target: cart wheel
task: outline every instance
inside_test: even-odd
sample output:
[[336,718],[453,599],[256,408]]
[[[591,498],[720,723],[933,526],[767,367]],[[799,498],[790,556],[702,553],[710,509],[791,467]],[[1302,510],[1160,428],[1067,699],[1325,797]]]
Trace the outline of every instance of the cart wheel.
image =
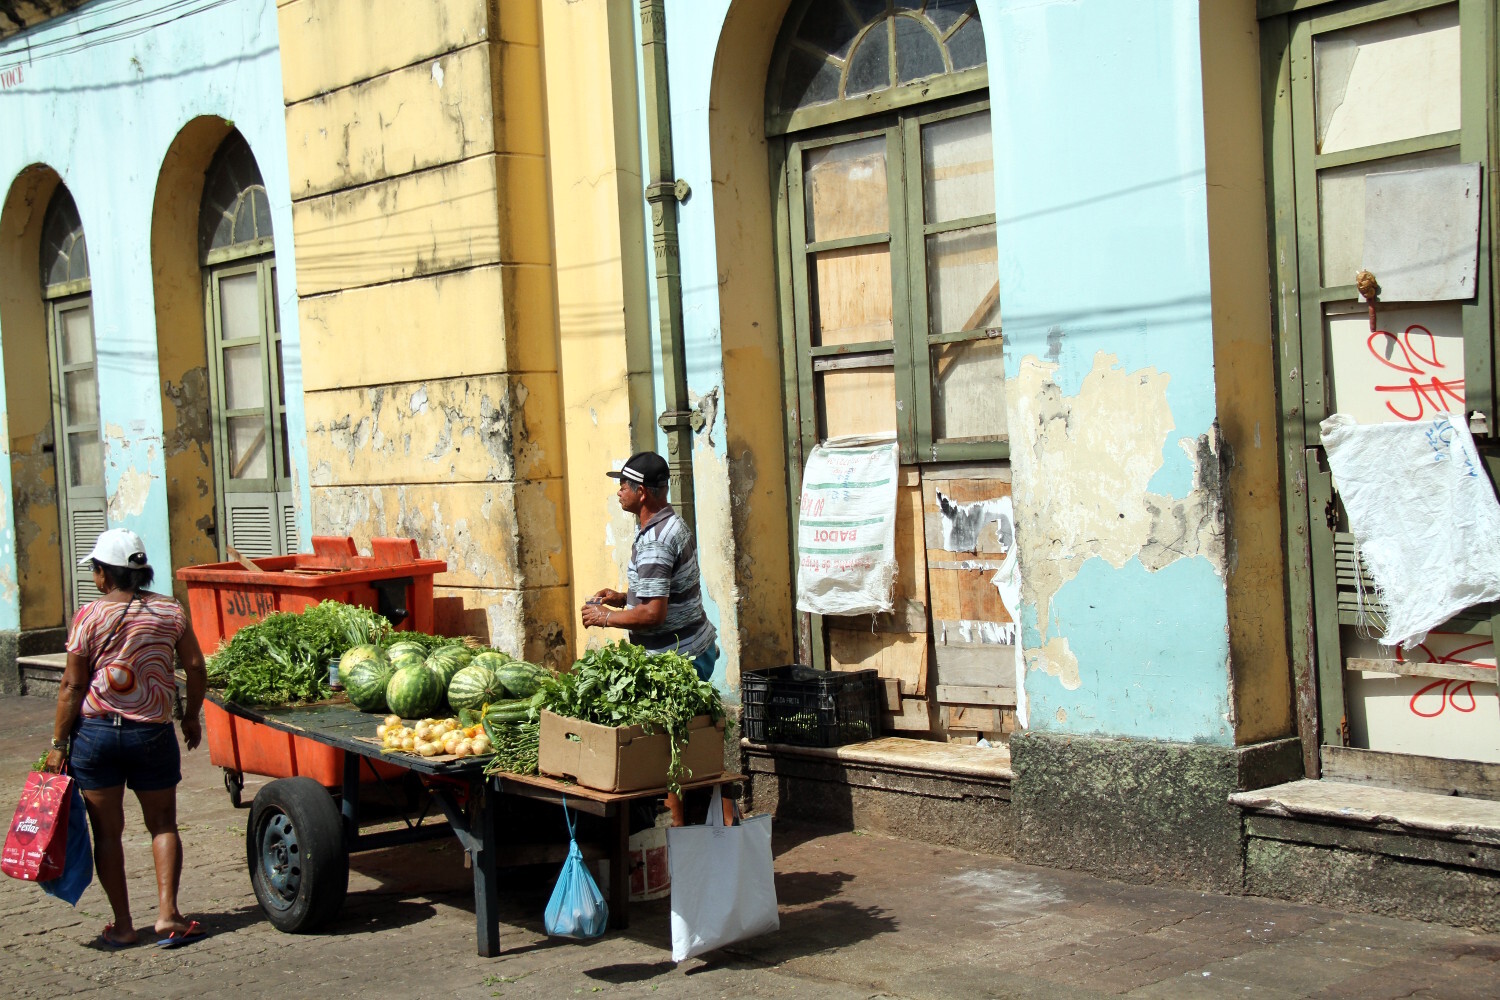
[[348,888],[348,856],[344,840],[343,820],[327,789],[308,777],[295,777],[272,781],[261,788],[254,800],[247,829],[247,864],[255,895],[272,924],[284,932],[297,933],[311,931],[338,913]]
[[243,808],[242,793],[244,786],[243,773],[229,768],[224,768],[223,771],[225,788],[228,793],[233,808]]

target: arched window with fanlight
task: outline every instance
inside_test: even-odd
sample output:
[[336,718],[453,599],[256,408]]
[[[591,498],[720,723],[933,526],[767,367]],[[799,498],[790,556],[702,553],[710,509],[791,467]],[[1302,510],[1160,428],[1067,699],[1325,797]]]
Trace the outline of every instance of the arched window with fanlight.
[[[899,689],[884,725],[895,732],[1003,740],[1015,726],[1014,651],[1005,630],[1014,626],[991,581],[1010,541],[989,528],[962,544],[924,532],[921,524],[957,503],[974,503],[1008,496],[1008,447],[995,207],[995,178],[983,26],[974,0],[798,0],[788,12],[769,68],[765,113],[779,193],[778,232],[786,370],[796,376],[787,429],[792,496],[803,493],[802,466],[814,446],[837,436],[895,435],[902,463],[896,490],[896,563],[891,615],[869,616],[810,615],[798,624],[799,658],[842,669],[874,666]],[[806,549],[838,555],[849,549]]]
[[78,566],[107,524],[103,450],[99,414],[99,384],[92,309],[90,272],[87,245],[77,206],[66,187],[59,185],[50,201],[43,223],[40,268],[43,297],[47,304],[49,355],[52,381],[53,421],[62,544],[69,605],[73,609],[100,596],[93,584],[91,572]]
[[263,179],[247,142],[233,131],[216,152],[206,176],[199,224],[199,248],[204,277],[220,548],[249,556],[271,556],[296,551],[297,542],[287,437],[281,337],[270,207]]
[[781,137],[784,233],[783,284],[791,293],[795,328],[785,339],[795,350],[799,397],[799,435],[804,449],[831,436],[895,432],[904,463],[1007,457],[994,204],[994,174],[982,24],[974,0],[801,0],[785,18],[767,83],[767,134]]

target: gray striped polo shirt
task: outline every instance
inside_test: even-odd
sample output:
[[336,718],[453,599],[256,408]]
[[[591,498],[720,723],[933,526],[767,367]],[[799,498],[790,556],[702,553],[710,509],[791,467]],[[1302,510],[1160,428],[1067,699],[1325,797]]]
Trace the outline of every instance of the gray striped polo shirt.
[[695,539],[683,520],[669,504],[651,517],[637,532],[627,573],[628,583],[626,606],[631,608],[647,598],[668,597],[668,609],[664,623],[652,631],[630,631],[630,641],[652,652],[674,651],[691,658],[714,646],[717,632],[704,614]]

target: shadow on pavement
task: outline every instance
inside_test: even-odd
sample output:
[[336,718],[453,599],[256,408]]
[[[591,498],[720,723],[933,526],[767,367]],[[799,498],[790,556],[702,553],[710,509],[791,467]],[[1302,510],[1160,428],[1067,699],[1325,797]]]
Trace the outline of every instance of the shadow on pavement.
[[775,877],[777,900],[781,907],[795,906],[824,901],[841,894],[845,885],[854,880],[854,874],[843,872],[800,871],[796,872],[778,872]]
[[677,967],[670,959],[653,963],[622,963],[583,970],[583,974],[592,979],[619,985],[644,981],[671,972]]

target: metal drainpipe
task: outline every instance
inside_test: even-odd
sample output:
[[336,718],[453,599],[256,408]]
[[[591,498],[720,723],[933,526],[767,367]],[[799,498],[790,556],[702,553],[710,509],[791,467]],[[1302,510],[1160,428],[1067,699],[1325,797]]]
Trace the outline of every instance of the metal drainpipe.
[[695,528],[692,457],[692,434],[703,418],[692,410],[688,398],[676,203],[690,194],[686,182],[674,179],[666,41],[665,0],[641,0],[640,5],[644,75],[648,173],[645,197],[651,208],[665,409],[657,420],[666,435],[670,473],[670,495],[675,508],[691,528]]

